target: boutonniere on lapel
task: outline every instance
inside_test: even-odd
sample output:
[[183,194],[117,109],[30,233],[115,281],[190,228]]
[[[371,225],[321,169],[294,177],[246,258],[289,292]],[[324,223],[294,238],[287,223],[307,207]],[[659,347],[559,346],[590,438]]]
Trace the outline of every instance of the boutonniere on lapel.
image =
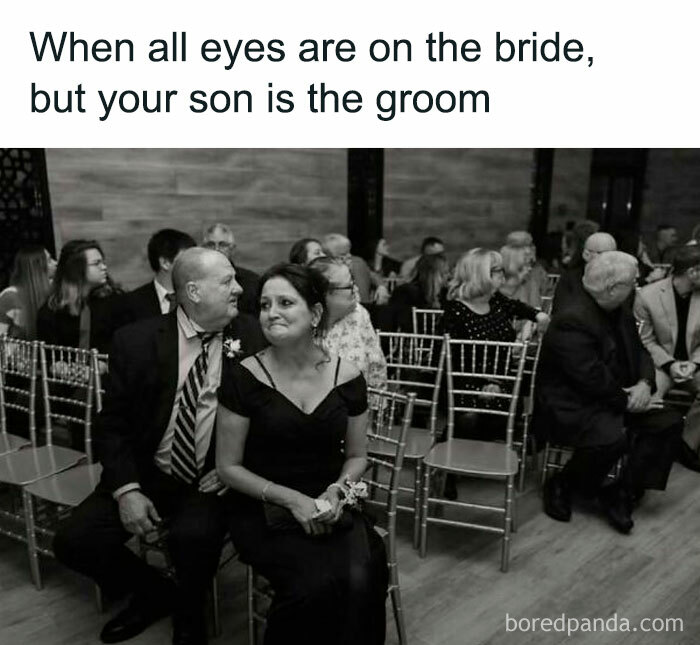
[[241,345],[241,340],[228,337],[224,339],[223,344],[223,351],[226,357],[232,359],[237,358],[242,355],[243,351]]

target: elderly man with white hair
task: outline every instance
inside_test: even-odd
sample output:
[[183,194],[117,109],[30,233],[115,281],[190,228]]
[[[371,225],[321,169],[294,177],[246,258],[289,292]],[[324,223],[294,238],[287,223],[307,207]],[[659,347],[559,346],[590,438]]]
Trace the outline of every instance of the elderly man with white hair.
[[582,280],[586,264],[603,252],[618,250],[615,238],[607,232],[595,232],[585,240],[581,255],[583,262],[564,271],[557,284],[552,303],[552,314],[565,307],[569,301],[577,299],[583,291]]
[[[582,281],[583,289],[555,314],[543,341],[537,380],[538,431],[546,440],[573,448],[573,456],[560,473],[550,478],[545,487],[544,508],[547,514],[560,521],[570,521],[572,494],[598,497],[611,526],[626,534],[633,528],[632,509],[647,489],[664,490],[677,451],[682,425],[681,416],[673,410],[662,410],[652,394],[655,389],[655,371],[653,361],[641,342],[632,313],[626,302],[634,289],[637,272],[636,258],[621,252],[609,251],[598,254],[587,262]],[[620,479],[609,485],[607,476],[623,455],[628,456]]]
[[235,269],[236,279],[243,290],[238,305],[241,312],[257,316],[258,314],[257,298],[259,275],[253,271],[241,266],[235,262],[236,241],[232,228],[223,223],[217,222],[205,228],[201,245],[205,248],[217,250],[226,255]]

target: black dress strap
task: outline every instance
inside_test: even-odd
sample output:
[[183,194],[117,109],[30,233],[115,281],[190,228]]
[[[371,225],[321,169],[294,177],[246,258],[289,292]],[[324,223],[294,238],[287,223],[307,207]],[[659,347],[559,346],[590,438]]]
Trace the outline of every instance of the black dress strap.
[[335,373],[334,382],[334,387],[337,386],[338,382],[339,373],[340,365],[340,356],[338,356],[337,361]]
[[260,358],[257,354],[253,354],[258,363],[261,368],[267,377],[271,385],[274,389],[277,389],[273,379],[270,373],[265,366]]

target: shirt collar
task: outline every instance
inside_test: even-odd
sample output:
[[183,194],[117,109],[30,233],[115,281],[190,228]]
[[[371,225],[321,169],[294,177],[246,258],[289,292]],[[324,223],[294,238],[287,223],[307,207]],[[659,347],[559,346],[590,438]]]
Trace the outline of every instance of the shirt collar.
[[[202,333],[206,333],[205,330],[187,315],[182,307],[178,306],[176,311],[178,326],[186,338],[189,340]],[[221,337],[223,331],[214,332],[216,337]]]
[[173,292],[167,291],[155,278],[153,282],[159,302],[163,302],[168,294]]

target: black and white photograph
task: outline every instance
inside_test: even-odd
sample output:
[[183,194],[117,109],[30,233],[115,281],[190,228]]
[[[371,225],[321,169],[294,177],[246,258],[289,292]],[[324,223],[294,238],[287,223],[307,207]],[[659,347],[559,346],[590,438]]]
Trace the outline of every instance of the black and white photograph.
[[697,536],[700,523],[700,150],[688,148],[0,148],[0,643],[41,645],[110,643],[371,645],[692,644],[700,638]]

